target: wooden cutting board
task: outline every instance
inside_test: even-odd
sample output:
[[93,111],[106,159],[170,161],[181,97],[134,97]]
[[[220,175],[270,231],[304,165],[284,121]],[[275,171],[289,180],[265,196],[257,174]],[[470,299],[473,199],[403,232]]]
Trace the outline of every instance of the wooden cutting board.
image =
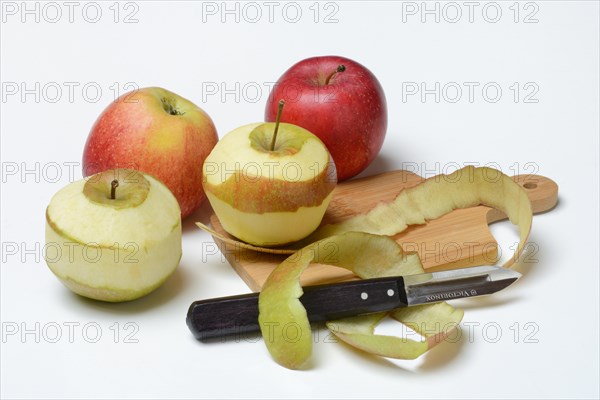
[[[479,206],[466,209],[456,210],[442,217],[422,225],[412,226],[394,237],[407,252],[418,251],[425,270],[432,271],[459,268],[478,265],[493,264],[498,257],[498,246],[487,224],[507,218],[503,213],[485,206]],[[409,171],[397,170],[369,177],[348,181],[338,184],[334,191],[334,195],[322,223],[336,223],[355,215],[367,212],[380,202],[387,202],[393,200],[401,190],[421,183],[425,179]],[[250,288],[254,291],[259,291],[270,273],[287,256],[281,255],[267,254],[239,248],[213,237],[228,261]],[[525,188],[531,200],[534,214],[552,209],[557,204],[558,188],[556,183],[545,177],[538,175],[520,175],[512,178]],[[354,275],[345,269],[319,264],[312,264],[304,273],[301,280],[302,285],[310,285],[355,279]],[[214,230],[229,237],[223,229],[217,217],[213,214],[210,219]]]

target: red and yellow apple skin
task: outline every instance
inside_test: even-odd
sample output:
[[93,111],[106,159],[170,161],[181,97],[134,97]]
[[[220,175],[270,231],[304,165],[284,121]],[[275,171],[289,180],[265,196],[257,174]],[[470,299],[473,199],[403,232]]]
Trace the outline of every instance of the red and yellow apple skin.
[[83,156],[83,169],[85,177],[108,169],[119,168],[135,169],[150,174],[159,179],[171,190],[179,202],[182,219],[189,215],[200,206],[205,198],[202,186],[202,164],[219,139],[216,130],[210,117],[201,109],[189,101],[165,89],[152,87],[125,94],[107,107],[96,121],[88,137]]
[[[279,79],[273,88],[265,109],[265,121],[275,121],[279,99],[285,99],[286,108],[280,120],[300,126],[316,135],[324,142],[331,154],[336,165],[338,181],[346,180],[360,173],[373,161],[381,149],[387,129],[387,107],[384,92],[377,78],[364,66],[347,58],[336,56],[324,56],[305,59],[292,66]],[[336,72],[341,65],[345,70]]]
[[284,123],[280,124],[274,149],[269,150],[275,123],[256,123],[240,127],[225,135],[215,147],[204,163],[204,189],[211,204],[224,229],[232,235],[248,243],[263,246],[275,246],[297,241],[309,235],[318,227],[331,200],[336,183],[335,165],[324,144],[314,135],[301,127]]

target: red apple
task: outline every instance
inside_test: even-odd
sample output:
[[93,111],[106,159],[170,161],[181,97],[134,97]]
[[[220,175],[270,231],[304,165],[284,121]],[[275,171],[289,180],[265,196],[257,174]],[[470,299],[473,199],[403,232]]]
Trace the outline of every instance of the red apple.
[[180,205],[182,218],[186,217],[199,207],[206,197],[202,185],[203,178],[202,169],[204,161],[218,141],[216,129],[210,117],[201,109],[191,102],[165,89],[153,87],[140,89],[134,92],[126,93],[107,107],[99,117],[92,128],[86,143],[83,156],[83,170],[86,177],[109,169],[122,168],[135,169],[154,176],[163,182],[173,193]]
[[331,154],[336,166],[339,181],[353,177],[362,171],[375,159],[383,144],[387,126],[387,108],[384,92],[376,77],[364,66],[352,60],[337,56],[323,56],[306,59],[295,64],[282,75],[272,89],[265,111],[265,121],[272,121],[276,118],[279,99],[285,100],[286,108],[282,121],[303,127],[319,137],[325,144]]

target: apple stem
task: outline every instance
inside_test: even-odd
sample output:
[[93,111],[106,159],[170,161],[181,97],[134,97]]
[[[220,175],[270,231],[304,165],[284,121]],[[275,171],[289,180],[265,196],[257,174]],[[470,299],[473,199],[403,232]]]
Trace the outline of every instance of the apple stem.
[[335,75],[338,73],[344,72],[346,68],[344,65],[339,65],[335,71],[327,78],[325,84],[328,85],[333,77]]
[[180,112],[173,103],[173,100],[171,100],[165,97],[164,97],[160,99],[162,100],[161,101],[164,111],[171,115],[176,116],[185,114],[184,112]]
[[282,112],[285,102],[282,98],[279,102],[278,108],[278,112],[276,118],[275,126],[273,135],[270,146],[270,151],[274,151],[276,140],[277,135],[278,131]]
[[114,179],[111,183],[111,192],[110,196],[111,200],[114,200],[115,198],[116,193],[116,189],[119,185],[119,183],[117,179]]

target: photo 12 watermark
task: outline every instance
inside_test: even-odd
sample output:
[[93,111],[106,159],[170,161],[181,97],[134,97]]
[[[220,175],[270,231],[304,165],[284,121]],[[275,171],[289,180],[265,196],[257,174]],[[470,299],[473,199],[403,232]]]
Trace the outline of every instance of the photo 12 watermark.
[[524,322],[516,321],[507,323],[505,322],[501,323],[494,321],[481,322],[477,321],[463,321],[459,323],[450,322],[443,325],[439,322],[432,323],[404,321],[400,325],[397,335],[404,340],[410,340],[419,341],[424,337],[429,337],[438,343],[440,341],[451,343],[456,343],[467,340],[470,344],[479,341],[491,344],[501,343],[528,344],[536,344],[540,342],[538,335],[540,331],[540,327],[538,323],[530,321]]
[[[527,179],[535,180],[535,176],[540,172],[540,165],[532,161],[526,161],[522,162],[516,161],[509,164],[503,167],[499,162],[491,161],[486,162],[472,161],[460,161],[436,162],[432,163],[422,162],[404,161],[400,163],[400,169],[420,176],[425,179],[434,178],[451,182],[461,178],[459,177],[450,178],[449,175],[468,166],[479,167],[484,167],[489,169],[483,176],[488,182],[494,182],[500,179],[500,173],[511,176],[525,175]],[[469,181],[473,181],[473,177],[469,176]],[[464,173],[471,173],[467,169]],[[406,176],[403,182],[406,182]]]
[[14,262],[22,264],[31,263],[39,263],[43,260],[52,264],[62,263],[82,265],[82,268],[89,264],[103,263],[126,264],[135,264],[139,262],[145,248],[135,241],[121,242],[113,242],[108,244],[95,242],[80,243],[73,241],[66,240],[62,242],[50,241],[46,242],[2,241],[1,246],[1,260],[3,264]]
[[[519,246],[519,242],[513,242],[499,246],[497,242],[471,241],[457,241],[453,240],[441,241],[422,241],[404,240],[400,242],[403,252],[402,256],[404,259],[418,252],[421,263],[434,266],[449,265],[458,263],[471,265],[478,264],[492,265],[498,263],[505,251],[513,255],[514,262],[522,264],[538,264],[539,244],[532,241],[527,242],[518,257],[515,253]],[[256,263],[264,263],[264,254],[253,250],[241,243],[223,241],[218,239],[214,241],[203,241],[201,244],[202,262],[206,263],[218,256],[219,261],[224,264],[229,262],[249,264]],[[303,259],[305,250],[315,253],[311,259],[318,259],[321,264],[337,265],[340,261],[340,249],[336,243],[332,242],[324,246],[307,249],[298,249],[292,254],[286,255],[292,263]],[[15,246],[11,245],[10,251],[14,251]],[[263,247],[269,247],[268,243]]]
[[[498,322],[494,321],[481,322],[477,321],[463,321],[459,323],[451,322],[443,324],[439,322],[431,323],[404,321],[400,323],[387,324],[385,329],[375,329],[375,335],[383,334],[397,337],[399,343],[430,341],[436,344],[444,342],[449,343],[469,342],[470,343],[481,342],[489,344],[509,343],[523,345],[540,344],[540,326],[537,322],[527,321]],[[336,321],[327,322],[330,329],[320,329],[320,325],[314,325],[310,331],[306,331],[297,321],[282,323],[274,321],[262,321],[262,330],[248,331],[247,327],[230,327],[221,334],[214,332],[210,342],[235,342],[256,343],[262,341],[269,343],[280,341],[291,344],[300,342],[308,334],[312,343],[338,343],[342,341],[333,333],[338,331]]]
[[450,241],[419,242],[413,241],[402,241],[401,245],[404,251],[408,254],[415,252],[419,254],[421,262],[426,265],[448,265],[454,263],[466,263],[470,265],[477,263],[488,265],[496,264],[498,260],[502,258],[503,252],[508,251],[513,255],[513,261],[523,264],[534,264],[539,262],[537,256],[539,252],[539,245],[535,242],[527,242],[520,256],[515,253],[519,246],[519,242],[514,242],[502,247],[495,242],[467,241]]
[[96,1],[2,1],[0,5],[2,24],[19,23],[25,24],[30,23],[58,24],[63,23],[71,24],[81,22],[95,24],[106,21],[118,24],[139,24],[140,4],[144,2]]
[[[8,183],[35,184],[43,183],[56,184],[60,184],[71,183],[83,178],[91,182],[95,182],[101,179],[101,175],[97,175],[95,171],[101,171],[104,169],[100,163],[89,162],[84,165],[81,161],[50,161],[46,162],[32,161],[3,161],[0,165],[0,181],[4,184]],[[125,163],[116,163],[112,169],[123,169],[127,170],[115,175],[115,179],[118,179],[125,183],[133,183],[137,182],[137,174],[133,171],[141,169],[137,162],[127,162]]]
[[402,82],[401,87],[402,103],[414,102],[427,103],[446,103],[450,104],[461,103],[478,103],[482,102],[490,104],[498,103],[502,101],[512,101],[513,103],[534,104],[540,102],[539,96],[540,86],[538,83],[532,81],[524,82],[501,83],[493,81],[479,82],[475,81],[457,82],[453,81],[449,82]]
[[34,81],[30,82],[20,81],[3,81],[1,84],[1,93],[0,97],[2,103],[45,103],[50,104],[63,103],[88,103],[92,104],[111,101],[118,102],[137,103],[136,93],[139,91],[139,85],[135,82],[112,82],[107,84],[94,81],[79,82],[77,81]]
[[466,23],[472,24],[479,23],[495,24],[505,20],[513,23],[536,24],[540,22],[539,18],[540,6],[538,2],[511,1],[488,2],[472,1],[402,1],[401,6],[401,23],[445,23],[449,24]]
[[[226,242],[219,239],[214,241],[203,241],[201,244],[202,262],[207,263],[216,256],[220,257],[220,263],[235,262],[242,262],[246,264],[258,262],[259,263],[264,263],[265,253],[257,252],[244,243],[238,242]],[[309,248],[296,249],[292,254],[285,254],[285,257],[291,262],[299,262],[306,256],[307,252],[311,253],[310,259],[319,260],[320,263],[334,265],[339,264],[340,260],[340,248],[338,244],[334,242],[330,242],[320,246],[316,246]],[[262,247],[270,247],[280,245],[279,243],[265,243]]]
[[317,1],[310,2],[306,1],[266,1],[262,2],[248,1],[202,1],[201,19],[202,23],[214,22],[255,24],[262,23],[285,23],[294,24],[306,21],[318,24],[332,24],[339,23],[340,9],[340,3],[329,1],[325,2]]
[[140,343],[139,337],[140,327],[136,322],[114,322],[109,324],[92,321],[85,322],[69,321],[37,321],[33,322],[15,321],[3,321],[1,325],[1,339],[3,344],[16,343],[48,343],[52,344],[59,343],[112,343],[135,344]]
[[203,178],[204,182],[209,182],[214,179],[220,182],[233,181],[237,183],[243,182],[252,184],[266,181],[277,183],[283,181],[290,183],[299,182],[318,182],[337,183],[336,169],[332,167],[333,163],[331,160],[327,163],[316,161],[306,165],[293,161],[285,161],[235,162],[234,163],[205,161],[203,168]]
[[271,343],[277,340],[282,340],[287,343],[298,343],[305,335],[309,335],[312,343],[338,343],[339,340],[331,331],[319,329],[312,329],[308,332],[297,322],[291,322],[283,323],[266,321],[264,323],[264,333],[260,330],[252,331],[248,331],[247,327],[235,326],[222,331],[211,332],[214,337],[204,341],[227,343],[225,342],[246,343],[256,343],[262,341]]
[[[204,81],[200,87],[201,99],[203,103],[210,101],[224,103],[246,103],[251,104],[269,102],[273,102],[277,103],[280,99],[274,99],[272,95],[279,84],[276,82],[238,81]],[[315,85],[309,84],[303,85],[286,82],[282,90],[277,92],[285,99],[286,103],[306,102],[323,103],[333,103],[338,102],[337,94],[342,89],[336,85]]]

